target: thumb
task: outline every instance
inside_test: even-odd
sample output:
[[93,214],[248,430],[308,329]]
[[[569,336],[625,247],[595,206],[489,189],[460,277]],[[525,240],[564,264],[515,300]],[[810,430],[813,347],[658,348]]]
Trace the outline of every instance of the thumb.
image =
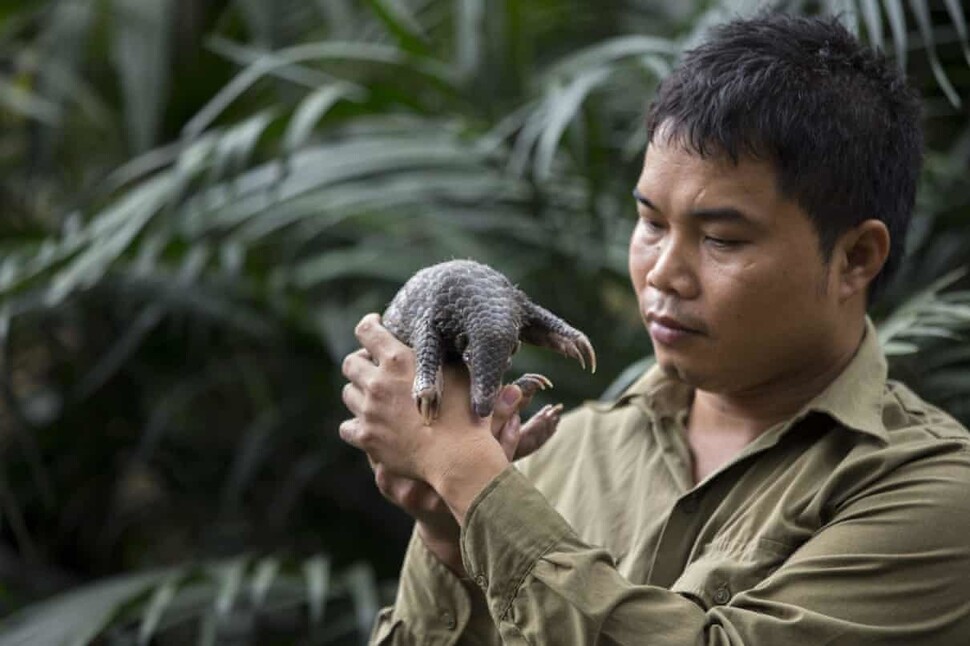
[[517,450],[520,438],[521,420],[518,414],[514,414],[510,420],[501,427],[497,435],[497,439],[502,447],[508,459],[512,460]]
[[493,421],[492,426],[493,434],[497,434],[501,428],[513,415],[517,413],[517,408],[522,399],[522,391],[518,386],[512,385],[508,385],[503,388],[496,400],[493,410],[492,417]]

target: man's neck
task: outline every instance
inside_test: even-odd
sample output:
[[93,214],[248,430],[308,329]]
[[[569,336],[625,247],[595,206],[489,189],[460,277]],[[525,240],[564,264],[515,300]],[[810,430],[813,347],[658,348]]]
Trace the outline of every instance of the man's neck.
[[728,393],[719,393],[696,390],[690,406],[688,421],[688,433],[714,435],[733,444],[738,440],[748,443],[773,426],[790,418],[822,392],[843,372],[858,350],[863,335],[859,334],[857,344],[848,344],[832,353],[829,359],[760,386],[743,391]]

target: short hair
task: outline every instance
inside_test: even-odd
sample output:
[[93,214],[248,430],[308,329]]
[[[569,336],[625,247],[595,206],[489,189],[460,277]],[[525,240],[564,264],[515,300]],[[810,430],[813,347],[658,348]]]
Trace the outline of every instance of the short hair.
[[829,262],[838,236],[867,219],[875,217],[886,224],[892,240],[886,264],[867,292],[870,302],[897,270],[905,251],[905,238],[914,205],[923,147],[920,100],[899,69],[881,54],[863,45],[834,18],[799,17],[776,13],[732,21],[714,28],[707,42],[686,53],[678,67],[660,85],[647,114],[648,142],[658,136],[682,142],[689,150],[704,157],[726,155],[737,164],[741,154],[764,159],[774,164],[781,194],[798,204],[809,216],[818,235],[823,261]]

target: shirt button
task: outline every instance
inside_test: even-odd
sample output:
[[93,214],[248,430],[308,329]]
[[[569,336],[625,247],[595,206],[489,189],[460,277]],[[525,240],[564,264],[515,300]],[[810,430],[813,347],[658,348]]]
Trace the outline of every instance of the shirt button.
[[478,586],[484,590],[487,588],[488,582],[484,575],[479,574],[474,578],[475,582]]
[[721,605],[727,603],[731,599],[731,595],[730,590],[727,585],[722,585],[716,589],[713,596],[713,600],[715,604]]
[[455,616],[451,612],[447,611],[441,611],[440,617],[445,626],[450,630],[454,630],[457,626],[457,622]]

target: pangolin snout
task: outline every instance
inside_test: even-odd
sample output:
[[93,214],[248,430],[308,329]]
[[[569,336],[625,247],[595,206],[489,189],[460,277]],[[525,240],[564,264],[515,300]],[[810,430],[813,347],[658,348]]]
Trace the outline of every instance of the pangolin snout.
[[[517,337],[513,334],[503,334],[497,333],[489,337],[476,339],[469,354],[467,364],[470,375],[472,408],[479,417],[486,417],[492,414],[496,400],[502,386],[502,376],[509,364],[509,360],[517,345]],[[510,325],[509,329],[516,330],[515,325]]]
[[492,394],[492,396],[487,399],[473,402],[473,409],[478,416],[483,418],[492,414],[494,408],[494,404],[497,394]]

